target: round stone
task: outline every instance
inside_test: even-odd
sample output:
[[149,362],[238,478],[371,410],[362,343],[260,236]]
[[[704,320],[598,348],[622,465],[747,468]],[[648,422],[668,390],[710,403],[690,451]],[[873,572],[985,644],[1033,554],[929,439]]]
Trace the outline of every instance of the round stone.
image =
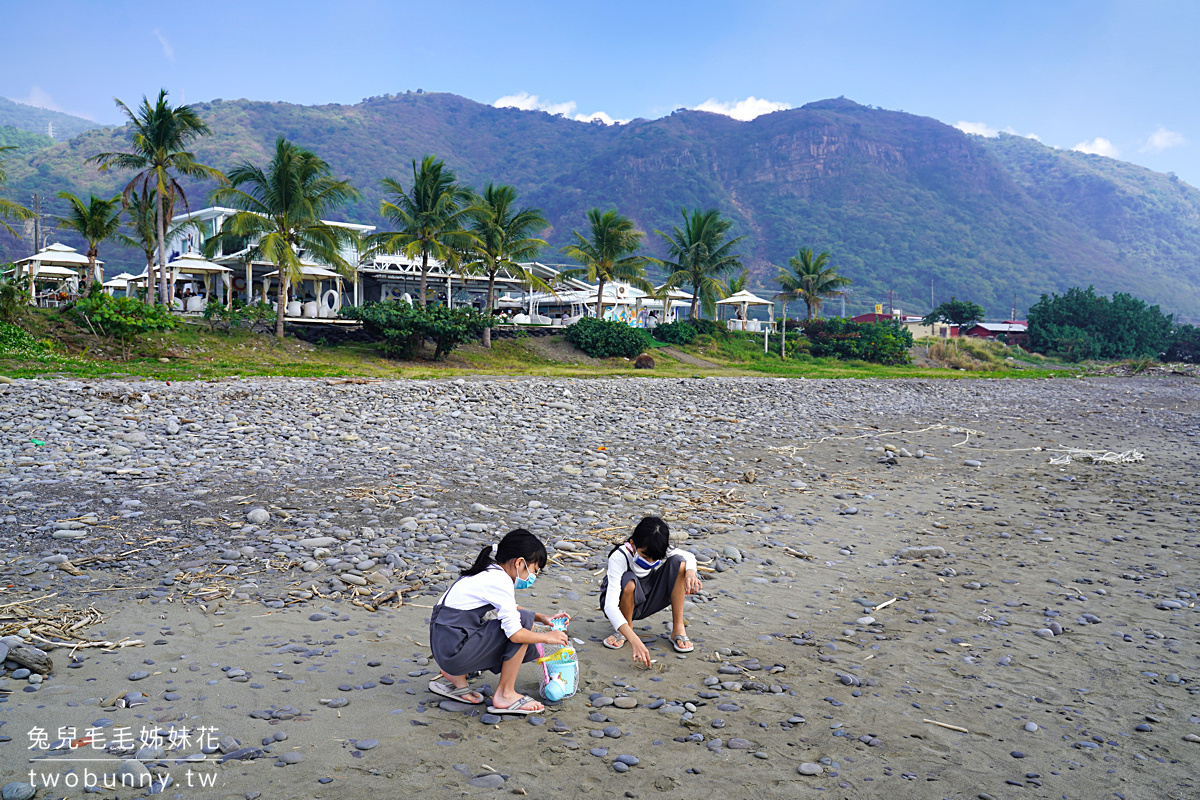
[[797,772],[802,775],[811,776],[819,775],[823,773],[823,767],[819,764],[808,762],[804,762],[799,765]]

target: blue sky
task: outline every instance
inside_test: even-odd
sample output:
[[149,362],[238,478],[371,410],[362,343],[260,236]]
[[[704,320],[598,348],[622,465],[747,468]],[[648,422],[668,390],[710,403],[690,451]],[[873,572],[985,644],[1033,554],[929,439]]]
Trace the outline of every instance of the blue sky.
[[451,92],[476,99],[614,120],[662,116],[679,107],[704,107],[744,116],[839,95],[867,104],[925,115],[978,132],[1008,130],[1063,148],[1079,147],[1168,172],[1200,187],[1200,47],[1200,4],[1192,2],[1072,2],[867,2],[860,0],[829,2],[562,2],[384,2],[371,0],[171,3],[39,0],[0,7],[7,45],[0,54],[0,95],[110,123],[119,122],[112,97],[132,102],[165,86],[175,101],[245,98],[312,104],[357,102],[364,97],[413,89]]

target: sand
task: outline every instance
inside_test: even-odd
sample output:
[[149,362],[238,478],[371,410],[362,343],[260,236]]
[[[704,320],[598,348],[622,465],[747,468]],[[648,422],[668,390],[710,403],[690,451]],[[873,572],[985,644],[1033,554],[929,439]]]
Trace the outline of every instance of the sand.
[[[101,718],[137,733],[143,726],[205,728],[254,748],[279,731],[288,735],[255,761],[179,760],[202,749],[195,741],[151,762],[154,773],[173,777],[164,795],[211,798],[454,797],[501,792],[536,797],[838,798],[1195,797],[1200,748],[1198,689],[1196,455],[1200,394],[1193,380],[1092,380],[958,386],[959,409],[924,416],[843,410],[844,422],[790,437],[737,443],[734,451],[744,473],[712,484],[726,501],[703,511],[681,499],[642,501],[695,534],[679,546],[739,554],[705,575],[705,599],[686,614],[697,651],[681,658],[670,649],[666,615],[647,620],[641,630],[657,662],[647,673],[598,643],[609,631],[593,594],[600,576],[560,555],[519,602],[540,611],[569,611],[582,665],[581,692],[532,721],[480,722],[480,715],[441,710],[425,686],[436,670],[426,646],[430,595],[414,592],[373,612],[342,597],[270,609],[257,597],[135,599],[145,585],[100,564],[85,570],[86,584],[54,572],[20,573],[16,553],[39,557],[59,544],[42,535],[11,538],[2,603],[58,592],[47,604],[91,605],[107,617],[86,632],[90,638],[142,640],[145,645],[89,654],[73,669],[65,648],[51,650],[57,668],[33,693],[10,677],[1,710],[0,783],[35,780],[39,797],[76,797],[83,788],[42,788],[49,776],[65,777],[86,747],[56,755],[27,750],[31,728],[84,730]],[[1145,454],[1135,463],[1048,463],[1071,447]],[[295,566],[259,578],[283,592],[306,576]],[[121,760],[95,748],[74,774],[113,768]],[[873,383],[881,391],[919,397],[933,382]],[[592,708],[593,693],[635,698],[636,709]],[[118,709],[97,704],[131,690],[147,694],[147,704]],[[505,492],[483,479],[446,504]],[[879,463],[884,444],[933,456]],[[209,509],[244,515],[246,506],[213,498]],[[621,535],[618,531],[573,531],[578,542]],[[635,755],[639,763],[620,774],[613,766],[617,755]],[[249,715],[286,707],[297,711],[269,721]],[[526,666],[518,687],[535,692],[535,673]],[[929,548],[922,559],[896,558],[904,548]],[[297,763],[275,766],[285,752],[303,756]],[[820,774],[800,775],[800,764],[817,764]],[[592,734],[616,726],[618,737]]]

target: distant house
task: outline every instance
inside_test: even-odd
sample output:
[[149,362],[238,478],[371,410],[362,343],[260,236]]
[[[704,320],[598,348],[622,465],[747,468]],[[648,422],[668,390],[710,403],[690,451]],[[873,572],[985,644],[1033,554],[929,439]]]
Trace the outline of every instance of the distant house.
[[863,323],[870,322],[882,322],[892,320],[897,320],[908,329],[914,338],[940,337],[941,338],[956,337],[960,335],[958,325],[939,324],[931,326],[923,324],[923,317],[904,314],[897,309],[891,316],[883,313],[867,313],[852,317],[852,321]]
[[1003,322],[979,322],[965,332],[965,336],[996,340],[1002,340],[1009,344],[1023,345],[1027,338],[1028,323],[1023,321],[1007,321]]

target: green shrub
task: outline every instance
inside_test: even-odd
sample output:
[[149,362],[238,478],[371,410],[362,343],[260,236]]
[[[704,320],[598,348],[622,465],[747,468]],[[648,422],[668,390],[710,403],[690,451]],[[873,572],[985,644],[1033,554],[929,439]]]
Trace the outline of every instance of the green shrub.
[[1172,343],[1172,315],[1164,315],[1158,306],[1147,306],[1145,302],[1125,293],[1114,293],[1111,298],[1096,295],[1093,286],[1085,290],[1075,286],[1062,295],[1044,295],[1030,308],[1028,316],[1029,349],[1074,361],[1089,359],[1123,359],[1143,357],[1161,358]]
[[136,299],[127,297],[115,298],[101,291],[80,299],[63,310],[82,321],[96,334],[119,340],[123,358],[128,360],[131,343],[144,333],[169,330],[177,326],[177,319],[164,307],[147,305]]
[[466,340],[479,336],[485,327],[494,327],[497,323],[494,317],[484,315],[470,307],[448,309],[441,305],[423,308],[398,301],[370,302],[362,306],[343,310],[344,316],[361,320],[368,334],[381,343],[381,348],[387,357],[411,360],[424,341],[429,339],[435,342],[434,360],[441,359]]
[[683,321],[695,330],[697,334],[709,336],[715,338],[722,338],[728,336],[729,331],[726,325],[715,321],[702,318],[692,318]]
[[1170,362],[1200,363],[1200,329],[1190,324],[1185,324],[1177,327],[1173,333],[1171,343],[1162,360]]
[[904,365],[910,362],[909,348],[913,345],[911,333],[896,320],[868,323],[857,323],[847,318],[807,320],[802,328],[810,343],[810,353],[816,357],[832,357],[844,360],[858,360],[887,365]]
[[[23,276],[19,278],[12,278],[0,282],[0,321],[11,323],[15,321],[20,310],[28,304],[30,292],[29,276]],[[12,265],[3,265],[7,268]]]
[[695,327],[685,322],[679,322],[660,324],[652,330],[652,336],[659,341],[669,344],[686,345],[691,344],[697,336],[697,331]]
[[591,357],[596,358],[621,357],[631,359],[635,358],[650,346],[650,338],[644,330],[632,327],[622,322],[600,320],[592,318],[582,318],[566,329],[565,339]]

